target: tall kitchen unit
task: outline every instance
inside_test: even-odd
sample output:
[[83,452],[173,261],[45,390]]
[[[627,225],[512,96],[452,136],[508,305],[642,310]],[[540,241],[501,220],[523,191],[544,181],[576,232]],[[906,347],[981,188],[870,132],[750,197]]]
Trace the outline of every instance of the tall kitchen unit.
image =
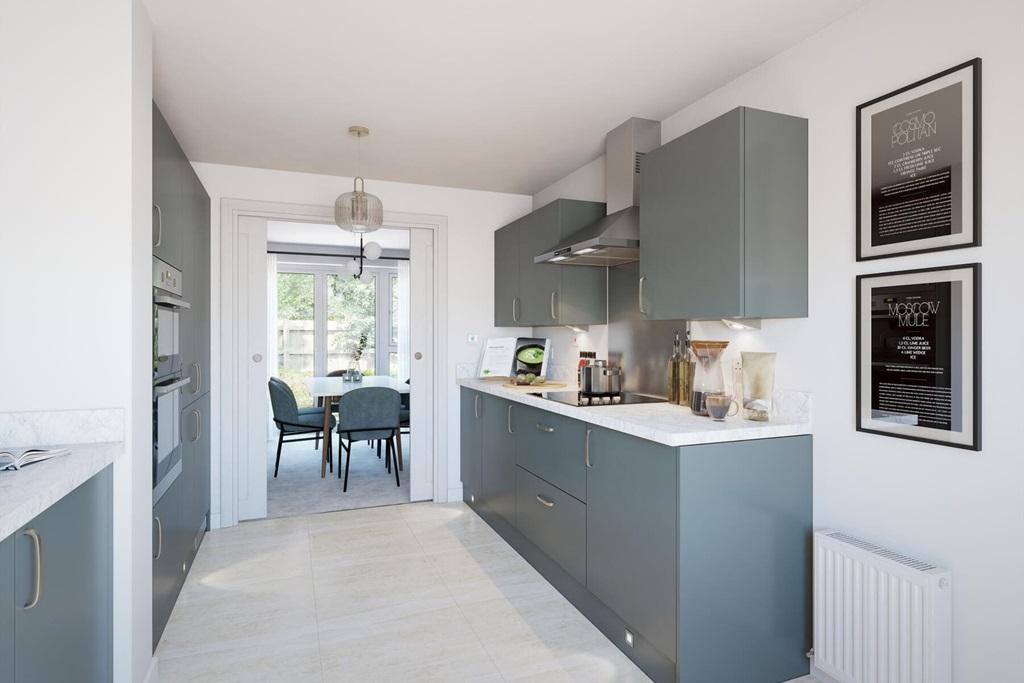
[[[158,414],[157,389],[154,393],[154,462],[157,458],[157,439],[166,439],[166,425],[171,425],[175,463],[181,463],[173,478],[154,480],[153,521],[153,646],[155,650],[209,523],[210,501],[210,300],[210,199],[158,108],[153,104],[153,194],[154,320],[160,308],[155,301],[160,297],[158,269],[180,278],[179,294],[181,303],[176,309],[177,318],[173,327],[178,390],[172,416]],[[155,352],[154,375],[162,361]]]

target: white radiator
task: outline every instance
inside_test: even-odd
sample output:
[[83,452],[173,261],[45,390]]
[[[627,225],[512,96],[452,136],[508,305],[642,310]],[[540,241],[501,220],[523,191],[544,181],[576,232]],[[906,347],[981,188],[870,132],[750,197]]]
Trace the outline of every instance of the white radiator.
[[952,683],[951,634],[951,576],[949,571],[829,529],[814,532],[814,666],[822,673],[841,683]]

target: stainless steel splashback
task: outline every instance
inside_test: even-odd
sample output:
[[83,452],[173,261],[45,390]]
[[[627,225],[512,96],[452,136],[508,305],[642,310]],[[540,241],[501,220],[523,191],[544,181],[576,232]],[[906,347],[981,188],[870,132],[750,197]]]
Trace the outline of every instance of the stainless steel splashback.
[[667,364],[672,352],[673,339],[676,331],[685,333],[685,321],[654,321],[643,319],[638,307],[639,285],[639,263],[631,263],[608,269],[608,312],[609,316],[608,337],[609,363],[624,368],[624,390],[663,397],[667,397]]

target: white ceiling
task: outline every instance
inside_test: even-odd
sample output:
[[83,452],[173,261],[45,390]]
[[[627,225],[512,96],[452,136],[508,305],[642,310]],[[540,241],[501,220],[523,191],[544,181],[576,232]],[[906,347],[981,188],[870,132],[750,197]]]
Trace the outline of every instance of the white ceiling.
[[[604,133],[631,116],[662,119],[862,4],[865,0],[500,0],[473,3],[462,0],[317,0],[262,2],[247,0],[146,0],[154,24],[155,98],[191,160],[366,177],[427,184],[532,194],[602,153]],[[373,134],[363,142],[361,170],[356,164],[356,142],[345,132],[351,123],[369,126]]]
[[[324,224],[278,221],[267,221],[267,240],[272,243],[359,248],[359,236],[351,232],[343,230],[332,224]],[[402,229],[382,228],[364,236],[364,243],[377,242],[383,249],[394,250],[409,250],[409,232]]]

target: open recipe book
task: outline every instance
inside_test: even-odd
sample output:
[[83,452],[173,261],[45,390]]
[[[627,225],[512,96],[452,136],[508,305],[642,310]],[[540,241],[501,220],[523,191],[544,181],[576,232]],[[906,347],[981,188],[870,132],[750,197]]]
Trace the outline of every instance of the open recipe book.
[[15,470],[19,470],[26,466],[60,456],[66,455],[70,453],[69,449],[63,448],[58,448],[54,449],[28,449],[18,452],[4,451],[0,452],[0,471]]

